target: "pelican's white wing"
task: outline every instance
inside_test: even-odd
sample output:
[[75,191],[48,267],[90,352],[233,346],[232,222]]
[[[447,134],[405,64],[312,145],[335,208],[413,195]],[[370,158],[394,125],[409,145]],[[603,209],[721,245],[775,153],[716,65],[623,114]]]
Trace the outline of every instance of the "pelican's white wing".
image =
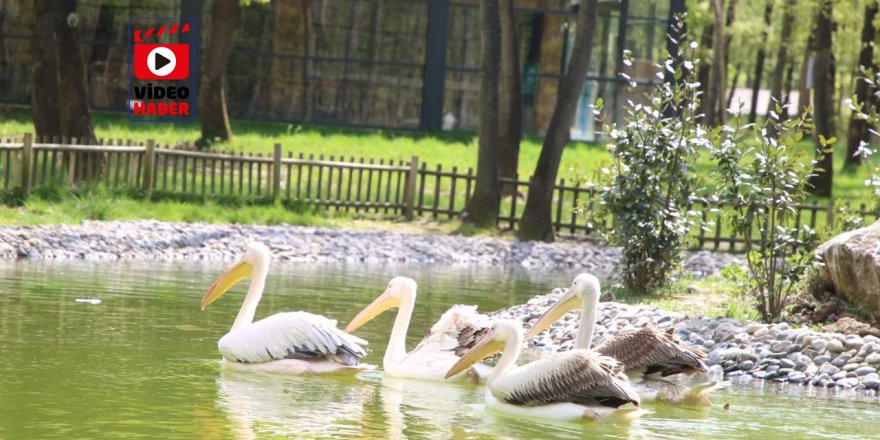
[[416,348],[409,352],[399,365],[386,365],[386,372],[390,370],[391,375],[429,380],[442,380],[446,372],[460,357],[478,341],[491,325],[489,318],[477,312],[477,306],[455,305],[445,312],[433,326]]
[[489,318],[477,312],[477,306],[455,305],[446,311],[432,327],[428,333],[410,355],[427,352],[450,352],[458,358],[477,342],[491,325]]
[[228,360],[243,363],[259,363],[288,358],[315,360],[325,359],[347,365],[356,365],[367,353],[359,344],[366,344],[366,341],[344,332],[336,327],[336,321],[322,316],[300,311],[276,314],[226,334],[218,343],[219,352]]

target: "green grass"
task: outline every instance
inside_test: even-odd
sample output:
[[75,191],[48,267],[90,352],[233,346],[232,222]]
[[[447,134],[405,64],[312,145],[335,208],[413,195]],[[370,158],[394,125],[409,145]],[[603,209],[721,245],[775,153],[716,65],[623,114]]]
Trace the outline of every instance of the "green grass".
[[637,296],[630,293],[620,286],[615,286],[611,288],[616,301],[631,304],[642,304],[658,307],[664,310],[677,312],[693,316],[721,317],[732,318],[745,322],[758,320],[759,316],[752,300],[739,293],[735,282],[720,275],[715,275],[697,280],[693,279],[689,274],[684,278],[677,280],[669,286],[649,296]]
[[68,192],[53,186],[39,188],[29,199],[23,201],[12,195],[8,196],[4,206],[0,210],[0,225],[76,224],[86,220],[122,220],[153,219],[163,221],[256,224],[272,225],[283,224],[326,226],[334,221],[333,217],[322,211],[304,204],[275,202],[267,199],[242,200],[233,197],[213,198],[191,198],[159,193],[148,201],[135,191],[113,191],[101,186],[93,186]]

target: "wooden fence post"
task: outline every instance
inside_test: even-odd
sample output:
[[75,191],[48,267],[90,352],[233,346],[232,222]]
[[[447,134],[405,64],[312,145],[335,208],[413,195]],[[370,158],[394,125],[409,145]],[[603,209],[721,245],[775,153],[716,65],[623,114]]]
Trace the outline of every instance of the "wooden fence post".
[[27,132],[24,136],[22,152],[22,156],[20,176],[21,180],[21,195],[23,199],[27,199],[29,195],[31,183],[31,176],[33,152],[33,134]]
[[832,230],[834,220],[834,216],[835,206],[834,199],[829,199],[827,206],[826,217],[826,230]]
[[273,160],[272,183],[272,195],[275,200],[279,199],[281,195],[281,143],[275,143],[273,150]]
[[405,203],[405,209],[404,214],[406,220],[412,220],[414,216],[416,179],[418,174],[418,164],[419,160],[418,156],[412,156],[409,169],[407,173],[407,178],[404,197]]
[[147,195],[148,198],[151,194],[155,163],[155,141],[151,139],[146,142],[142,177],[143,179],[142,186],[143,190]]

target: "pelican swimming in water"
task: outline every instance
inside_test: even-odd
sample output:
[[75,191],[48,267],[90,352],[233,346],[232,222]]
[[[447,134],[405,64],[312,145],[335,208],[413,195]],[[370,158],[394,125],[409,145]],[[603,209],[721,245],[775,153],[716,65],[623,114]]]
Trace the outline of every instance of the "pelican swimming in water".
[[638,394],[632,387],[623,371],[623,366],[614,359],[596,354],[584,349],[553,354],[522,366],[515,365],[522,349],[523,331],[521,324],[513,320],[498,320],[475,346],[468,351],[447,373],[447,377],[455,376],[472,364],[499,351],[503,353],[487,379],[486,403],[488,407],[516,415],[573,421],[586,419],[609,422],[629,422],[648,412],[637,408],[640,402]]
[[224,359],[224,365],[245,369],[288,374],[354,374],[370,366],[359,363],[367,353],[361,346],[367,342],[338,329],[335,321],[322,316],[300,311],[275,314],[253,323],[254,315],[263,292],[271,256],[269,249],[261,243],[252,243],[247,248],[241,260],[219,277],[208,290],[201,302],[202,310],[220,297],[234,285],[247,278],[252,278],[246,297],[230,331],[218,341],[218,348]]
[[[706,355],[699,350],[684,345],[674,334],[671,328],[666,332],[660,332],[650,325],[638,330],[618,335],[596,348],[595,352],[615,359],[623,364],[625,371],[643,400],[657,400],[673,403],[710,405],[707,394],[720,386],[715,381],[688,388],[662,379],[677,374],[689,376],[706,372],[707,368],[703,361]],[[589,349],[591,344],[600,297],[600,283],[595,276],[585,273],[576,277],[567,293],[545,312],[528,331],[526,338],[533,338],[571,310],[581,307],[580,323],[574,345],[574,349]]]
[[[489,318],[477,312],[475,306],[455,305],[442,315],[415,349],[407,354],[405,343],[416,299],[417,285],[413,279],[406,277],[395,277],[389,283],[384,292],[358,314],[346,327],[347,332],[354,331],[386,310],[397,307],[398,310],[383,360],[383,368],[385,373],[391,376],[427,380],[443,380],[446,373],[465,351],[474,344],[490,325]],[[460,377],[476,381],[488,372],[489,367],[481,364]]]

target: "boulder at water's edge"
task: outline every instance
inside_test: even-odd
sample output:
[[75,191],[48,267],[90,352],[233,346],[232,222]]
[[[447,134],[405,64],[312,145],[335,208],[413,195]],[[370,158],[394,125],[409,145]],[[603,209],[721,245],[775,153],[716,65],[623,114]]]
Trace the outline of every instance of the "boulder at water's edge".
[[816,254],[825,264],[818,269],[820,274],[824,280],[834,286],[834,290],[839,294],[869,309],[872,314],[880,315],[880,220],[868,226],[841,234],[820,245],[816,250]]

